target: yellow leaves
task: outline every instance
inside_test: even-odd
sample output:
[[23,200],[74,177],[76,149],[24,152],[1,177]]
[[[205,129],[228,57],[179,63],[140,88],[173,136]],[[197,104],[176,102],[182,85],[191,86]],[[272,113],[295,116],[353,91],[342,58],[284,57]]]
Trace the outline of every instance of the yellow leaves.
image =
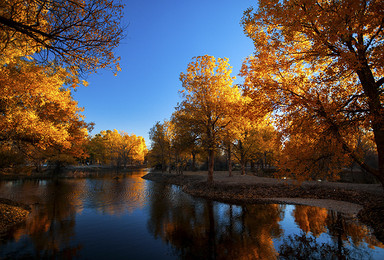
[[[384,44],[382,26],[383,13],[377,11],[383,9],[383,1],[322,1],[306,0],[284,1],[260,0],[257,10],[249,9],[245,12],[242,21],[245,34],[253,40],[255,47],[254,55],[247,58],[243,64],[240,75],[245,77],[243,89],[244,94],[252,99],[251,103],[256,108],[250,113],[258,116],[270,113],[274,119],[276,127],[284,134],[285,143],[284,156],[281,160],[281,168],[305,177],[322,176],[333,177],[337,171],[349,163],[348,155],[353,149],[345,152],[346,146],[353,148],[361,135],[365,135],[373,126],[374,121],[370,107],[374,106],[370,99],[377,101],[382,95],[374,90],[378,81],[382,77],[383,65],[382,52],[379,54]],[[372,76],[369,83],[363,74]]]
[[96,160],[101,160],[105,162],[109,162],[114,164],[117,166],[127,166],[128,164],[139,163],[144,163],[144,158],[147,152],[145,141],[143,137],[134,135],[135,134],[130,135],[123,131],[119,131],[115,129],[113,131],[109,130],[105,131],[102,131],[91,139],[88,150],[89,149]]
[[322,233],[326,232],[327,228],[327,224],[328,210],[324,208],[320,208],[301,205],[296,205],[294,212],[295,221],[302,230],[306,233],[311,232],[314,236],[318,237]]
[[86,81],[84,80],[83,80],[82,79],[81,84],[86,87],[90,84]]
[[[118,63],[116,63],[115,72],[114,71],[114,76],[117,76],[117,72],[120,72],[121,70],[120,64]],[[120,61],[120,56],[119,59]]]
[[[65,89],[63,85],[68,74],[61,68],[53,69],[49,67],[38,66],[33,63],[20,60],[16,61],[0,68],[0,92],[1,96],[0,100],[2,113],[0,116],[1,120],[1,129],[5,129],[0,134],[1,139],[29,142],[35,144],[44,149],[53,145],[63,145],[65,148],[70,146],[69,140],[71,128],[75,125],[79,123],[82,118],[78,113],[82,110],[77,107],[77,102],[73,101],[69,89]],[[81,127],[80,139],[87,135],[85,122]]]
[[[239,136],[245,125],[251,124],[250,117],[247,118],[251,98],[242,96],[242,90],[237,86],[232,86],[234,77],[230,77],[231,69],[227,58],[216,58],[206,55],[204,56],[195,57],[189,65],[186,73],[181,73],[180,78],[184,88],[181,92],[184,99],[182,103],[178,106],[172,117],[172,122],[175,122],[176,132],[182,133],[184,140],[191,140],[187,138],[197,138],[201,141],[204,148],[210,155],[213,160],[211,151],[215,150],[222,142],[230,142]],[[194,140],[189,145],[194,147]],[[187,132],[191,134],[184,134]]]
[[[119,4],[112,0],[102,0],[88,1],[78,0],[63,2],[54,0],[43,4],[36,0],[24,1],[8,0],[1,4],[0,17],[1,17],[0,28],[2,35],[0,42],[1,51],[0,60],[1,64],[7,64],[16,58],[29,56],[29,58],[48,64],[52,60],[63,66],[70,67],[75,66],[82,71],[95,71],[100,68],[110,68],[120,72],[119,57],[114,56],[113,50],[121,40],[123,29],[120,25],[122,14],[123,5]],[[40,56],[32,55],[40,51]]]
[[262,50],[274,51],[273,46],[284,55],[290,55],[293,60],[304,60],[309,63],[313,62],[314,57],[327,57],[331,58],[333,65],[340,65],[353,70],[358,63],[357,56],[364,55],[373,68],[382,68],[384,64],[376,59],[378,53],[374,49],[381,49],[383,45],[381,38],[382,32],[380,28],[383,14],[379,12],[383,7],[383,3],[379,1],[372,1],[368,3],[364,1],[351,1],[347,0],[325,3],[304,0],[296,1],[286,1],[282,3],[273,2],[266,0],[260,0],[258,10],[245,11],[242,21],[245,32],[254,41],[257,51]]

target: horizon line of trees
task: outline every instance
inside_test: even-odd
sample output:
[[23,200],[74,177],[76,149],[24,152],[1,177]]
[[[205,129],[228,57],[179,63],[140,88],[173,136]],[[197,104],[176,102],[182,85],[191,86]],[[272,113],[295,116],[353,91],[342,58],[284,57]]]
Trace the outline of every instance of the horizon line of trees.
[[111,165],[117,168],[124,168],[131,166],[143,165],[146,161],[147,149],[144,138],[141,136],[137,136],[133,134],[130,135],[125,132],[114,129],[113,131],[109,130],[103,131],[93,136],[86,145],[89,156],[86,161],[91,164],[107,165]]
[[60,149],[61,147],[50,146],[44,149],[32,145],[19,143],[17,146],[15,143],[6,145],[2,144],[0,151],[0,172],[42,172],[48,169],[58,172],[68,165],[99,165],[110,166],[118,169],[122,169],[134,166],[141,166],[146,164],[146,158],[148,151],[143,137],[133,134],[129,135],[125,131],[112,130],[106,130],[92,136],[80,134],[78,139],[73,138],[71,142],[71,146],[66,149]]

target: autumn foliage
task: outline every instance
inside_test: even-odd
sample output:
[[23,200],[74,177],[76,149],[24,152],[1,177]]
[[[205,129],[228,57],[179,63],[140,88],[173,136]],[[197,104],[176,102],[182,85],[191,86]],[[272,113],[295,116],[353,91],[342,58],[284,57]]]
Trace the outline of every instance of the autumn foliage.
[[54,62],[73,71],[95,71],[100,68],[111,67],[119,71],[118,62],[119,58],[114,56],[113,49],[117,47],[123,35],[123,29],[119,23],[122,16],[123,5],[117,0],[74,0],[70,1],[46,0],[9,0],[0,2],[0,46],[2,63],[8,63],[15,57],[24,57],[28,56],[40,62],[47,64]]
[[[244,174],[249,162],[273,165],[278,176],[299,179],[337,179],[344,168],[360,166],[362,170],[371,174],[384,185],[384,161],[383,54],[384,18],[382,1],[354,1],[350,0],[336,1],[281,1],[259,0],[257,9],[252,7],[245,11],[241,22],[245,34],[253,41],[255,49],[253,54],[245,59],[240,74],[245,80],[240,86],[232,85],[233,79],[227,59],[218,59],[207,55],[194,58],[180,78],[183,89],[181,95],[183,99],[172,116],[173,132],[190,133],[191,141],[184,141],[184,147],[201,146],[200,155],[208,158],[209,180],[212,181],[213,157],[226,154],[230,173],[232,160],[239,163]],[[373,155],[377,160],[366,160]]]
[[[59,162],[74,162],[73,158],[83,158],[86,154],[83,145],[87,140],[88,132],[93,125],[84,122],[81,109],[71,95],[71,87],[65,86],[69,74],[63,69],[58,67],[40,66],[33,62],[20,59],[16,62],[11,62],[4,66],[0,67],[0,91],[1,95],[0,102],[0,142],[3,149],[7,148],[10,153],[23,154],[24,161],[32,162],[38,170],[41,163],[47,160]],[[5,165],[4,168],[13,164]]]
[[177,109],[175,116],[183,117],[183,123],[198,133],[202,143],[208,155],[208,180],[213,181],[214,154],[219,142],[221,141],[227,129],[234,123],[238,104],[241,102],[241,94],[238,88],[232,84],[234,78],[230,76],[231,70],[227,59],[216,58],[206,55],[195,58],[188,66],[187,73],[180,73],[180,80],[184,88],[181,92],[184,99]]
[[152,146],[148,156],[151,166],[159,165],[163,172],[167,167],[170,172],[173,167],[179,174],[184,169],[196,170],[196,161],[206,161],[208,170],[208,181],[213,182],[215,158],[222,157],[227,157],[227,163],[231,173],[232,161],[238,162],[241,166],[244,175],[247,163],[252,162],[261,162],[261,166],[268,160],[272,166],[272,157],[279,153],[279,136],[265,115],[257,112],[252,105],[252,99],[243,95],[242,91],[237,85],[233,85],[234,77],[231,76],[231,68],[227,59],[205,55],[196,57],[188,64],[186,72],[179,75],[183,88],[180,92],[183,101],[176,108],[170,120],[163,123],[158,122],[150,131]]
[[93,72],[100,68],[111,68],[118,72],[119,68],[118,62],[119,58],[114,56],[113,50],[119,43],[123,32],[120,22],[123,6],[117,1],[109,0],[65,1],[10,0],[0,2],[0,98],[0,168],[12,168],[18,165],[34,165],[39,172],[43,162],[55,162],[58,169],[65,163],[74,163],[87,157],[86,144],[88,140],[88,131],[92,129],[93,124],[86,123],[81,113],[83,110],[72,97],[72,90],[81,84],[86,85],[85,81],[80,80],[79,75],[86,72]]
[[[286,141],[285,157],[282,161],[281,168],[298,176],[309,177],[319,170],[333,175],[348,164],[347,160],[352,160],[365,170],[373,175],[384,185],[384,155],[383,62],[383,1],[274,1],[260,0],[257,9],[248,9],[244,14],[242,21],[245,34],[252,39],[256,52],[244,62],[241,75],[245,77],[244,92],[263,110],[272,114]],[[368,137],[377,149],[378,159],[378,168],[365,162],[359,147],[360,136]]]
[[114,130],[102,131],[91,138],[87,146],[88,153],[89,152],[91,163],[106,164],[112,165],[118,168],[123,168],[134,165],[140,165],[144,163],[147,152],[145,141],[143,137],[134,135],[135,134],[130,135],[123,131]]

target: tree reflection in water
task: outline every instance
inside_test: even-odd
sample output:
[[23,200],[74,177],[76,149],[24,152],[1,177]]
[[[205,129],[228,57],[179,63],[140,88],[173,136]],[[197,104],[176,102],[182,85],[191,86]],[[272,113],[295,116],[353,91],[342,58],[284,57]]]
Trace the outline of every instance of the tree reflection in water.
[[44,186],[44,191],[33,186],[41,187],[37,183],[25,182],[19,186],[20,192],[27,195],[29,190],[33,193],[29,195],[31,200],[35,203],[33,211],[26,221],[25,225],[21,226],[11,234],[14,241],[22,241],[25,235],[29,236],[33,244],[35,254],[32,255],[27,249],[33,245],[23,243],[19,244],[20,248],[16,248],[13,252],[8,253],[6,257],[13,258],[53,258],[58,255],[60,255],[72,258],[78,255],[82,248],[82,244],[73,245],[70,239],[74,236],[75,218],[79,203],[81,204],[81,191],[84,190],[84,183],[80,181],[72,182],[65,182],[53,181]]
[[13,199],[33,205],[33,209],[25,224],[17,227],[10,232],[7,236],[0,240],[0,247],[3,241],[7,243],[13,240],[17,246],[12,251],[7,253],[7,258],[13,259],[18,258],[54,258],[58,256],[70,259],[78,257],[83,249],[82,243],[74,243],[76,223],[76,216],[82,212],[85,207],[91,208],[103,214],[116,215],[123,215],[126,211],[131,212],[135,209],[143,207],[145,198],[144,194],[145,182],[139,175],[133,175],[128,178],[123,178],[119,180],[110,178],[90,179],[81,179],[46,181],[21,181],[13,183],[9,188],[3,183],[0,184],[0,188],[3,196],[16,196]]
[[[363,259],[368,256],[367,247],[361,246],[364,242],[369,247],[383,247],[383,244],[379,242],[371,235],[366,227],[362,226],[350,219],[348,221],[339,214],[321,208],[297,205],[292,214],[301,232],[285,237],[280,221],[284,219],[285,205],[251,205],[235,206],[204,200],[197,200],[179,191],[177,187],[153,185],[153,189],[158,189],[162,191],[162,196],[153,196],[150,200],[150,214],[148,224],[149,230],[156,238],[160,238],[172,247],[175,255],[182,259],[274,259],[278,258],[287,259],[309,259],[313,258],[338,259]],[[274,241],[279,241],[280,246],[275,246]],[[159,194],[157,191],[152,194]]]
[[176,197],[172,195],[179,188],[167,186],[162,187],[156,186],[164,191],[163,196],[159,196],[151,198],[150,216],[148,224],[149,229],[155,237],[159,237],[174,247],[174,253],[183,259],[253,259],[257,258],[268,259],[272,259],[276,258],[278,254],[273,245],[273,238],[278,238],[282,233],[279,223],[283,216],[283,211],[279,205],[253,205],[235,206],[223,204],[205,200],[196,200],[182,193]]
[[[303,232],[299,234],[292,235],[284,239],[284,243],[279,248],[280,257],[284,259],[371,259],[371,257],[366,247],[360,245],[366,244],[370,248],[377,247],[384,248],[384,245],[378,241],[370,233],[366,226],[360,225],[351,219],[346,219],[339,213],[320,208],[300,205],[296,205],[294,212],[295,221]],[[322,242],[318,237],[326,232],[330,235],[331,241]]]
[[[366,227],[337,213],[316,207],[266,204],[242,205],[232,205],[194,198],[184,193],[179,187],[145,181],[140,174],[118,178],[79,179],[39,182],[30,181],[22,182],[0,182],[0,196],[34,205],[34,210],[24,225],[16,227],[8,236],[0,238],[0,258],[87,258],[98,257],[108,256],[104,253],[103,246],[108,243],[108,252],[119,252],[118,257],[123,258],[129,256],[136,259],[144,255],[183,259],[296,259],[319,258],[359,259],[370,256],[373,247],[384,248],[383,244],[377,241]],[[151,254],[140,251],[141,240],[144,248],[151,248]]]

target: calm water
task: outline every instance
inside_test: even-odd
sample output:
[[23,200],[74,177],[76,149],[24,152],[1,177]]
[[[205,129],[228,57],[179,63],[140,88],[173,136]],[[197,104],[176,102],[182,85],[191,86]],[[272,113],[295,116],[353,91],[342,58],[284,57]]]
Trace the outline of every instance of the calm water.
[[0,259],[36,258],[75,259],[256,259],[295,258],[352,259],[384,259],[384,245],[377,240],[364,225],[350,219],[343,218],[340,214],[320,208],[304,206],[282,205],[251,205],[237,206],[194,198],[184,193],[177,187],[155,183],[141,179],[145,171],[125,175],[118,180],[111,178],[89,179],[77,179],[53,181],[14,181],[0,182],[0,196],[33,205],[33,211],[27,222],[0,238]]

